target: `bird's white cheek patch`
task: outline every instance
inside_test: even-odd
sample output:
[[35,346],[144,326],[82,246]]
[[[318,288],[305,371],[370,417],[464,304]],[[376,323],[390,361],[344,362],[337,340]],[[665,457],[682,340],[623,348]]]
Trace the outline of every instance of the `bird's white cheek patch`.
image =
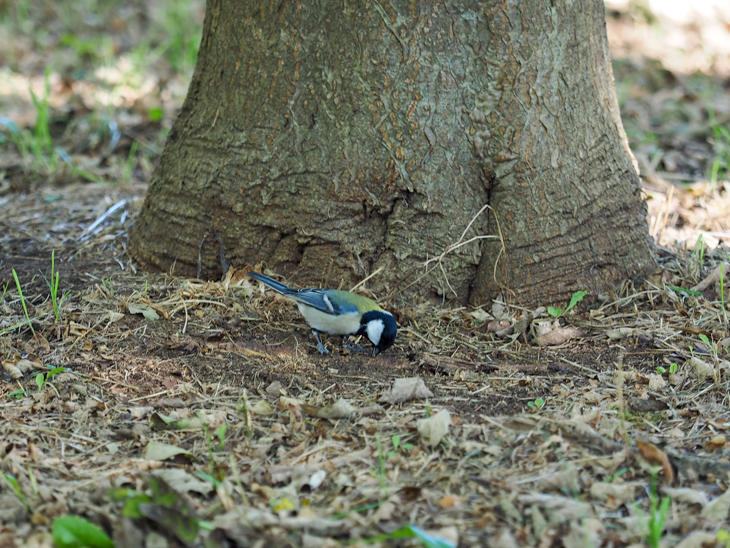
[[379,319],[375,320],[372,320],[367,323],[366,329],[367,337],[374,345],[378,345],[385,327],[384,322]]

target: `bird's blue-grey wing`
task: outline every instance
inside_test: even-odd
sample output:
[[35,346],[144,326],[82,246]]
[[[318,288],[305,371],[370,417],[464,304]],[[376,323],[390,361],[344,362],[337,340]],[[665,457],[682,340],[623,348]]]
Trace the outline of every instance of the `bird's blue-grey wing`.
[[246,274],[250,277],[263,283],[278,292],[284,295],[291,295],[298,291],[270,277],[260,273],[254,271],[250,271]]
[[337,316],[339,315],[357,312],[357,307],[349,304],[344,304],[330,298],[327,290],[317,289],[301,289],[290,295],[295,300],[325,313]]

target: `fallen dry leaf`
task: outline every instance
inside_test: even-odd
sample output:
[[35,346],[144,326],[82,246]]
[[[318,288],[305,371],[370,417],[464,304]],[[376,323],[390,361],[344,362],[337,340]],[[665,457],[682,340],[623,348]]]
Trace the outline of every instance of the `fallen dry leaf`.
[[560,495],[555,495],[540,493],[529,493],[518,496],[518,500],[538,507],[545,510],[548,517],[548,523],[552,524],[572,520],[579,520],[590,514],[590,506],[588,503]]
[[727,518],[730,511],[730,489],[723,493],[723,494],[709,502],[701,511],[702,516],[716,523],[724,522]]
[[468,315],[472,317],[477,321],[481,323],[485,322],[490,319],[490,314],[481,308],[478,308],[468,312]]
[[176,491],[184,493],[191,492],[195,492],[204,495],[210,494],[214,487],[210,482],[202,480],[191,474],[182,468],[164,468],[153,471],[152,475],[161,478],[170,485],[174,486]]
[[645,484],[641,482],[617,483],[615,482],[611,483],[603,481],[595,481],[590,488],[590,493],[591,497],[600,501],[605,501],[613,508],[617,508],[631,501],[635,500],[637,493],[643,488]]
[[183,448],[177,446],[156,441],[150,441],[144,451],[144,458],[148,460],[165,460],[178,455],[185,455],[189,452]]
[[670,462],[665,452],[658,448],[654,444],[637,439],[636,442],[639,452],[644,459],[651,464],[657,465],[661,467],[667,480],[670,484],[674,482],[674,473]]
[[705,445],[706,449],[710,451],[714,451],[722,448],[727,445],[727,440],[725,436],[721,434],[711,437]]
[[428,388],[420,377],[412,377],[408,378],[399,378],[395,380],[390,391],[382,396],[379,401],[382,401],[393,404],[412,400],[429,398],[433,397],[433,393]]
[[552,330],[537,337],[537,344],[540,346],[554,346],[563,344],[576,337],[580,336],[582,332],[580,328],[569,326],[564,327],[559,327]]
[[16,380],[22,378],[23,374],[20,369],[16,365],[16,364],[8,360],[3,360],[2,365],[3,369],[7,372],[11,379]]
[[511,327],[511,322],[508,320],[492,320],[487,323],[487,331],[493,333],[500,332],[507,328]]
[[619,327],[617,328],[609,329],[604,332],[609,339],[616,340],[632,336],[636,333],[636,329],[629,327]]
[[455,495],[445,495],[438,501],[438,505],[442,508],[446,509],[447,508],[452,508],[456,506],[461,503],[461,498]]
[[154,412],[154,407],[150,406],[134,406],[128,408],[128,411],[130,418],[137,420],[144,418],[150,415]]
[[268,395],[278,398],[280,396],[285,395],[285,391],[283,389],[281,381],[274,381],[268,385],[265,390]]
[[260,416],[269,416],[274,414],[275,410],[271,404],[265,400],[261,399],[255,401],[250,407],[250,411],[254,414]]
[[688,361],[688,362],[693,369],[698,380],[703,380],[714,375],[714,368],[712,364],[709,363],[702,360],[696,356],[692,356]]
[[159,319],[160,317],[156,310],[149,305],[143,303],[135,302],[131,302],[127,304],[127,308],[130,314],[140,314],[145,317],[145,319],[153,321]]
[[696,504],[703,508],[708,504],[708,497],[706,493],[698,489],[688,488],[677,488],[665,487],[663,490],[663,494],[670,497],[674,503]]
[[347,399],[340,399],[331,406],[327,406],[319,409],[316,415],[322,418],[331,419],[337,419],[353,417],[356,413],[356,409]]
[[2,360],[2,367],[13,380],[20,379],[23,375],[42,368],[42,363],[38,360],[34,358],[22,358],[19,356],[15,355],[10,358]]
[[307,483],[310,489],[314,490],[318,488],[322,483],[326,477],[326,472],[323,470],[318,470],[311,475],[308,480]]
[[431,417],[417,421],[417,429],[420,435],[424,438],[431,447],[438,445],[448,431],[451,421],[450,413],[445,409],[443,409]]
[[666,382],[663,376],[659,374],[650,374],[648,377],[648,385],[650,390],[655,391],[659,391],[666,386]]

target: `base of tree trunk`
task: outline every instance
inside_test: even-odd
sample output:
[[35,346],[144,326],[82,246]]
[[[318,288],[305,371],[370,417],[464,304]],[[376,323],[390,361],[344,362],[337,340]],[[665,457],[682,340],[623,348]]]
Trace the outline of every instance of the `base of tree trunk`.
[[604,291],[627,277],[640,277],[652,267],[652,251],[638,179],[618,115],[600,0],[582,0],[572,6],[535,0],[365,3],[324,11],[298,3],[257,4],[209,0],[198,63],[184,106],[172,130],[130,241],[130,253],[144,265],[188,275],[219,277],[226,265],[262,264],[300,284],[348,286],[372,274],[368,285],[380,295],[448,299],[486,305],[498,293],[526,305],[558,303],[576,290]]

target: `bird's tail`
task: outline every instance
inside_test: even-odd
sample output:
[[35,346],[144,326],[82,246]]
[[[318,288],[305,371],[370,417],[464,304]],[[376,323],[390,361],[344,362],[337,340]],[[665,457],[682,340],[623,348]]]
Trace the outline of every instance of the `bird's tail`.
[[271,288],[276,291],[284,295],[291,295],[297,291],[284,284],[270,277],[254,271],[250,271],[246,274],[250,277],[263,283]]

